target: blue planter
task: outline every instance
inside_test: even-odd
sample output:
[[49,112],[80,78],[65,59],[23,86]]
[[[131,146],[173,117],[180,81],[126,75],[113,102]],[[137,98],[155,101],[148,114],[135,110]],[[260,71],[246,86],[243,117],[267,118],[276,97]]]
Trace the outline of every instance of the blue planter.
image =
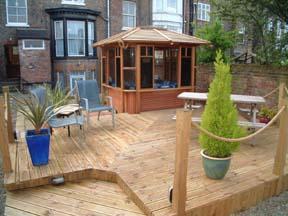
[[212,179],[214,179],[219,180],[224,178],[226,174],[229,169],[231,160],[231,157],[223,158],[216,158],[205,155],[204,150],[202,150],[201,153],[202,157],[202,161],[204,169],[206,176]]
[[49,160],[49,156],[50,136],[50,130],[48,129],[41,129],[41,130],[40,134],[35,134],[35,130],[28,130],[26,133],[26,140],[28,147],[31,159],[34,166],[47,165]]

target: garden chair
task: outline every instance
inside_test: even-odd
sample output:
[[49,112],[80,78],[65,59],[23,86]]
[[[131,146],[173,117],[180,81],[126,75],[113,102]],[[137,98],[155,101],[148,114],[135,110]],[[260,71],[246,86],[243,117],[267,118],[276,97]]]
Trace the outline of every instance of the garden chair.
[[94,112],[98,112],[98,121],[100,118],[100,113],[103,111],[108,111],[112,113],[112,123],[114,128],[115,126],[115,111],[113,107],[112,98],[113,97],[107,96],[108,101],[108,105],[103,105],[101,102],[99,94],[99,90],[98,85],[96,80],[77,80],[76,83],[76,91],[79,101],[80,106],[84,108],[85,111],[86,109],[87,115],[87,121],[89,126],[89,113]]
[[[84,123],[84,118],[82,114],[81,115],[81,110],[79,107],[78,111],[80,112],[74,112],[69,115],[61,116],[59,119],[57,113],[61,114],[61,109],[65,107],[65,105],[57,108],[57,112],[55,112],[55,115],[51,117],[51,118],[48,122],[50,129],[56,128],[67,127],[68,129],[68,135],[70,138],[70,126],[73,125],[79,125],[81,130]],[[49,103],[47,100],[47,96],[46,89],[43,87],[37,87],[35,88],[30,90],[30,93],[38,100],[40,104],[48,106],[50,105],[44,103]],[[51,112],[53,112],[53,108],[54,107],[50,106]],[[51,136],[52,134],[52,129],[51,131]]]

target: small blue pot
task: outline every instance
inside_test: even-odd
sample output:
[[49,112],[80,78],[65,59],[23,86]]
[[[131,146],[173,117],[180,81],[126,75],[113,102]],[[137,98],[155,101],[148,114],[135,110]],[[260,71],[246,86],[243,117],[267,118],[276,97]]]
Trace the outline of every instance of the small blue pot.
[[224,178],[226,174],[229,169],[231,160],[231,157],[223,158],[216,158],[208,156],[204,153],[204,150],[202,150],[201,153],[202,157],[202,161],[205,173],[208,178],[219,180]]
[[50,130],[48,129],[41,129],[40,134],[35,134],[35,130],[27,130],[26,135],[26,140],[28,147],[33,166],[47,165],[49,160],[49,156],[50,136]]

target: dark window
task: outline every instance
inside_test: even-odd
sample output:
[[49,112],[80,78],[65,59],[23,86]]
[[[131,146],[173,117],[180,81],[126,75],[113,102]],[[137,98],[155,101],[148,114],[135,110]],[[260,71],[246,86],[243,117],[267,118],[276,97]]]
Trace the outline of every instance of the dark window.
[[116,87],[116,83],[115,68],[115,50],[116,49],[113,48],[109,49],[109,80],[108,84],[111,86]]
[[94,56],[95,52],[93,47],[93,43],[95,39],[95,26],[94,21],[86,20],[76,20],[63,19],[59,20],[54,20],[54,45],[55,49],[54,54],[55,57],[73,57]]
[[191,84],[191,58],[184,57],[184,58],[182,57],[181,74],[181,86],[190,86]]
[[124,89],[133,90],[137,89],[136,88],[135,81],[135,70],[124,70]]
[[121,87],[121,70],[120,59],[118,56],[116,59],[116,81],[117,87]]
[[141,60],[141,88],[153,88],[153,58],[149,57],[142,57]]
[[106,76],[106,58],[102,58],[102,75],[103,75],[102,79],[103,83],[106,83],[106,79],[107,81]]
[[124,56],[124,67],[135,67],[135,48],[131,47],[132,48],[127,48],[123,50]]

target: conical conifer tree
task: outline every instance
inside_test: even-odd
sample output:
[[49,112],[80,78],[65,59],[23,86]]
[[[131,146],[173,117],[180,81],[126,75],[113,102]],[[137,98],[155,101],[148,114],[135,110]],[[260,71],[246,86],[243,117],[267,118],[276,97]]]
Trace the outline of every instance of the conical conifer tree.
[[[210,132],[219,136],[229,138],[237,138],[243,135],[243,130],[239,127],[237,123],[238,119],[238,114],[237,110],[230,97],[231,93],[231,85],[232,77],[230,73],[230,65],[223,62],[222,54],[221,51],[218,51],[216,56],[215,67],[215,75],[214,79],[210,85],[209,89],[208,98],[202,118],[201,126]],[[205,154],[212,157],[222,158],[230,156],[232,152],[236,150],[240,143],[234,143],[219,141],[212,138],[202,133],[200,133],[199,141],[203,149]]]

